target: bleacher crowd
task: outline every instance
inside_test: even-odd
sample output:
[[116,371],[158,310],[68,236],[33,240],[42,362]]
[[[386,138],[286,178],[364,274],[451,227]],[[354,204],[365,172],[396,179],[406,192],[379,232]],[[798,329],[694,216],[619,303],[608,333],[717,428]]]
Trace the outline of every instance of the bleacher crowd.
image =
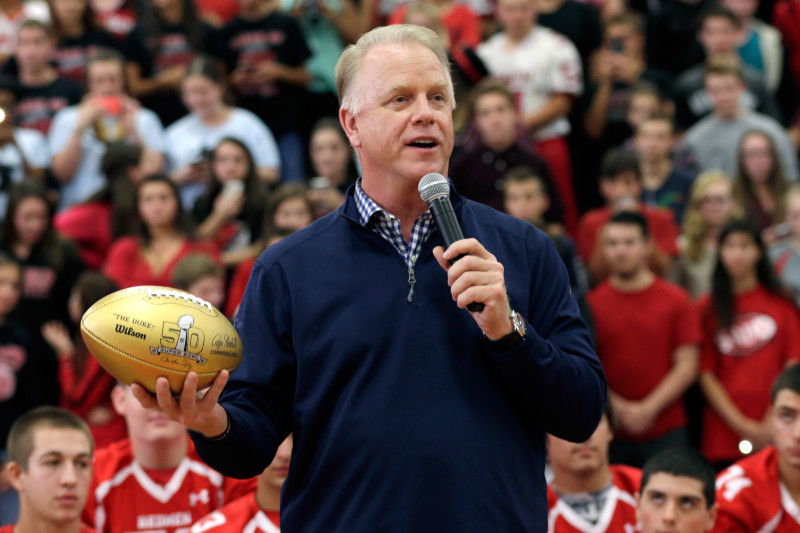
[[[448,174],[458,193],[532,223],[550,235],[567,268],[575,297],[591,330],[610,388],[607,415],[590,441],[577,445],[549,437],[551,531],[653,531],[647,513],[669,500],[669,491],[644,491],[667,474],[696,480],[699,505],[678,504],[666,521],[688,520],[683,531],[800,531],[800,376],[791,366],[800,360],[800,3],[796,0],[41,0],[0,0],[0,448],[8,466],[0,477],[0,523],[29,529],[38,519],[105,532],[278,531],[280,488],[289,468],[291,436],[262,476],[244,482],[223,477],[202,463],[182,426],[140,406],[126,386],[116,383],[88,352],[77,329],[81,316],[95,301],[120,288],[152,284],[186,289],[234,317],[252,268],[263,249],[337,210],[359,177],[359,164],[339,121],[334,69],[341,50],[374,26],[403,23],[424,26],[437,33],[449,51],[458,105],[453,114],[457,140]],[[77,448],[68,498],[61,495],[59,512],[45,505],[47,481],[24,481],[42,467],[37,452],[44,442]],[[73,461],[65,450],[53,470]]]

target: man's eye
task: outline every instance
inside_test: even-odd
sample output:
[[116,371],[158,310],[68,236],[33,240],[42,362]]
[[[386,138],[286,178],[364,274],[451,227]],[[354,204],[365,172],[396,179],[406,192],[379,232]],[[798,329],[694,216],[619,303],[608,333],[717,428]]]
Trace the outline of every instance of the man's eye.
[[692,509],[696,506],[696,502],[694,499],[688,498],[685,498],[681,499],[680,504],[681,508],[688,510]]

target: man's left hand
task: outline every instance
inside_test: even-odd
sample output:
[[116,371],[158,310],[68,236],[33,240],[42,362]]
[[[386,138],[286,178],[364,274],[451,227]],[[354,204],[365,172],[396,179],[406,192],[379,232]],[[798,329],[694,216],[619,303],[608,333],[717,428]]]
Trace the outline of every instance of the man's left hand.
[[[432,251],[438,262],[447,273],[452,296],[458,307],[464,309],[472,302],[484,303],[484,310],[470,313],[480,328],[489,339],[497,340],[512,332],[513,328],[510,316],[510,307],[504,280],[504,266],[474,238],[456,241],[446,251],[439,245]],[[459,260],[450,265],[450,261],[463,255]]]

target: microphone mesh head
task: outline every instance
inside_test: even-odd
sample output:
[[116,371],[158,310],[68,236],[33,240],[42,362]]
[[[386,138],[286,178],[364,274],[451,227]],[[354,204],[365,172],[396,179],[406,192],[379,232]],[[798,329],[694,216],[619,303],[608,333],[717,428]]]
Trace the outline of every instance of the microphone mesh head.
[[436,173],[428,173],[419,181],[418,190],[421,198],[427,203],[438,197],[445,196],[449,196],[449,184],[447,180],[443,175]]

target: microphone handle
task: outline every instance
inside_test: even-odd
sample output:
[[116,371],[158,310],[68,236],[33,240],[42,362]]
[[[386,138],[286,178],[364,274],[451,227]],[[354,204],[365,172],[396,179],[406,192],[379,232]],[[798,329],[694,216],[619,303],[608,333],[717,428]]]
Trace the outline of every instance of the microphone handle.
[[[433,199],[429,203],[429,207],[446,249],[455,242],[464,238],[451,204],[448,197],[441,196]],[[485,307],[482,302],[472,302],[467,305],[467,309],[472,312],[481,312]],[[464,256],[462,255],[453,259],[450,263],[452,264]]]

